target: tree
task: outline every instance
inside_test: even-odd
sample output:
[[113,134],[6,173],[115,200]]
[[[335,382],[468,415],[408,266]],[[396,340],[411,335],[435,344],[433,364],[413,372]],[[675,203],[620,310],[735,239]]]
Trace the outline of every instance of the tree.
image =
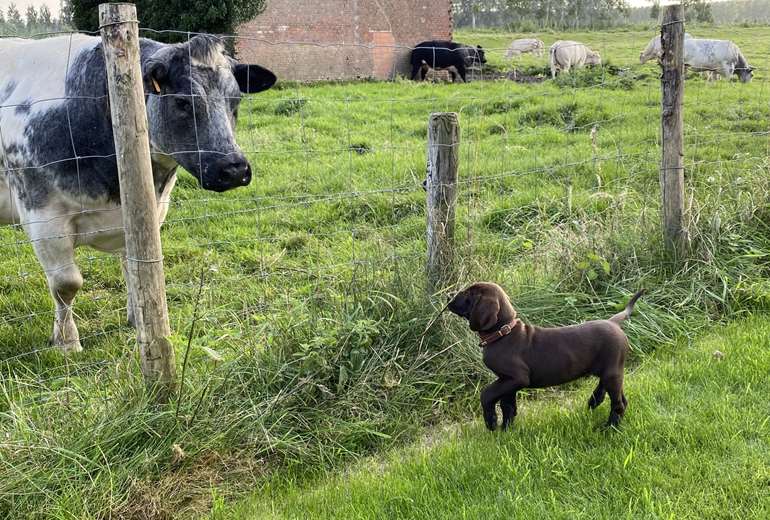
[[654,0],[650,9],[650,18],[654,20],[658,20],[660,16],[660,2],[659,0]]
[[570,28],[601,28],[616,24],[629,15],[629,8],[626,0],[507,0],[507,9],[512,19],[512,26],[517,27],[525,25],[538,27],[563,29]]
[[21,15],[14,3],[11,3],[7,9],[7,24],[9,27],[10,31],[17,34],[23,31],[24,27],[24,23],[21,17]]
[[[201,32],[217,34],[235,34],[237,25],[251,19],[264,9],[267,0],[135,0],[130,3],[136,3],[140,27],[162,31],[178,31],[169,33],[152,33],[151,38],[168,41],[178,41],[187,39],[186,32]],[[73,24],[79,31],[98,31],[98,5],[105,0],[70,0],[73,7]]]
[[698,22],[711,23],[713,22],[713,17],[710,4],[705,1],[707,0],[682,0],[682,4],[685,12],[685,19],[693,19]]
[[50,10],[44,3],[39,10],[38,18],[38,22],[41,27],[45,30],[51,30],[54,24],[53,23],[52,16]]
[[59,25],[64,28],[72,27],[73,21],[73,12],[74,8],[71,0],[60,0],[60,6]]
[[31,34],[37,30],[38,26],[38,14],[36,9],[33,5],[29,5],[26,10],[25,14],[25,18],[26,22],[25,24],[27,32]]

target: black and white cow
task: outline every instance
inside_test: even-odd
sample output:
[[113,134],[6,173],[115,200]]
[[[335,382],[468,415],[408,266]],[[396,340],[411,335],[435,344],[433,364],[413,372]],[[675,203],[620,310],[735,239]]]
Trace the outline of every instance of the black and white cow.
[[[74,248],[85,244],[101,251],[121,252],[125,246],[106,75],[101,38],[77,34],[41,40],[0,39],[0,223],[23,225],[43,269],[56,307],[52,343],[66,352],[81,351],[79,334],[73,318],[72,301],[84,282],[75,261]],[[219,192],[250,184],[252,173],[249,163],[236,143],[234,132],[241,95],[271,88],[277,78],[269,71],[259,66],[238,64],[226,55],[221,41],[211,36],[197,36],[183,44],[164,44],[142,38],[140,45],[159,222],[165,219],[178,165],[190,172],[202,188]]]

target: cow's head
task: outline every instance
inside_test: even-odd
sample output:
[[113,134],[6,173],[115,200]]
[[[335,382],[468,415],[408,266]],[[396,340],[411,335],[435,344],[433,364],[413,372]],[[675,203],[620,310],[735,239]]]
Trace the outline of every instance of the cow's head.
[[601,57],[599,53],[594,51],[588,51],[586,57],[586,62],[585,60],[586,65],[601,65]]
[[470,46],[464,47],[465,53],[465,65],[470,67],[479,66],[486,63],[485,53],[482,47],[479,45],[475,47]]
[[735,73],[739,78],[741,82],[746,83],[750,82],[753,76],[753,68],[749,66],[735,68]]
[[163,46],[142,63],[145,90],[148,94],[147,105],[150,139],[153,152],[168,155],[197,178],[202,188],[219,192],[250,184],[252,174],[250,164],[235,141],[234,132],[242,93],[253,93],[268,89],[276,82],[273,72],[259,66],[239,64],[225,54],[224,46],[217,37],[198,35],[183,44]]

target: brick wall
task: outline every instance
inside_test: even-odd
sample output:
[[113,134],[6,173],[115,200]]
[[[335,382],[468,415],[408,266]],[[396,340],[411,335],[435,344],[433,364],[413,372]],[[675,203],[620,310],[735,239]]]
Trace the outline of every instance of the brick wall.
[[451,0],[268,0],[266,10],[253,20],[239,26],[236,50],[240,62],[262,64],[276,73],[279,79],[305,81],[376,78],[391,80],[396,74],[409,74],[408,59],[410,48],[421,41],[432,39],[452,39]]

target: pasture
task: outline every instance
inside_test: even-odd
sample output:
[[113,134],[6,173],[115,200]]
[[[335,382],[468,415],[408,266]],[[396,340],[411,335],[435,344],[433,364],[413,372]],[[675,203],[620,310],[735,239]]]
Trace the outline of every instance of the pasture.
[[[179,400],[167,408],[148,405],[125,317],[125,288],[117,259],[85,249],[77,253],[86,284],[74,304],[85,352],[69,359],[47,345],[53,311],[44,278],[23,232],[3,227],[0,237],[0,515],[15,518],[165,518],[215,510],[229,518],[231,501],[256,487],[268,490],[242,507],[270,507],[270,493],[292,498],[282,515],[323,514],[311,497],[337,494],[341,488],[367,491],[367,477],[353,471],[351,488],[334,480],[308,495],[290,488],[317,481],[374,450],[403,446],[438,427],[474,419],[440,444],[445,452],[436,472],[477,460],[479,476],[495,471],[479,454],[538,449],[565,462],[560,475],[578,475],[586,489],[601,485],[582,473],[598,465],[591,454],[564,461],[587,444],[611,443],[610,474],[623,475],[629,450],[651,445],[649,431],[676,437],[675,420],[694,433],[703,425],[714,436],[728,436],[739,453],[733,460],[723,437],[706,451],[718,461],[746,463],[729,475],[739,480],[749,473],[756,488],[732,487],[728,499],[767,510],[767,459],[767,389],[758,375],[768,367],[767,330],[760,317],[736,323],[723,337],[731,352],[717,370],[702,356],[693,364],[692,344],[704,355],[723,325],[770,308],[770,181],[768,171],[770,112],[770,34],[765,27],[688,28],[694,35],[733,38],[756,69],[752,83],[707,82],[692,75],[685,90],[686,189],[692,252],[686,260],[674,263],[661,248],[658,183],[660,94],[657,65],[638,66],[638,54],[655,32],[624,31],[539,35],[549,46],[556,38],[584,41],[600,52],[609,66],[538,84],[480,80],[450,86],[406,81],[284,85],[243,101],[238,137],[256,172],[250,187],[222,194],[200,191],[191,176],[181,175],[162,234],[170,316],[179,363],[188,358]],[[461,129],[457,251],[460,282],[493,278],[507,289],[525,322],[559,325],[611,314],[640,286],[649,288],[627,330],[634,349],[629,374],[627,428],[606,437],[595,432],[606,406],[592,418],[583,409],[584,383],[530,395],[509,438],[483,433],[477,407],[478,387],[491,378],[480,362],[475,340],[458,321],[447,317],[423,334],[444,296],[427,297],[424,286],[426,121],[433,111],[458,111]],[[491,70],[508,67],[502,56],[514,34],[457,32],[456,41],[485,45]],[[625,486],[638,488],[642,499],[677,461],[651,457]],[[746,409],[744,429],[717,428],[732,406]],[[697,439],[677,446],[694,468],[702,455]],[[531,73],[547,62],[527,55],[517,65]],[[526,490],[548,502],[548,477]],[[696,489],[702,478],[694,471],[679,474],[684,486]],[[671,404],[673,395],[698,401],[697,412]],[[673,381],[698,377],[705,387],[674,388]],[[721,517],[717,508],[691,511],[691,517]],[[715,384],[723,379],[732,393],[727,405]],[[365,506],[360,517],[378,517],[378,505]],[[434,470],[414,463],[413,479]],[[545,471],[535,458],[527,462],[533,474]],[[385,467],[384,478],[398,478],[399,468]],[[651,517],[676,510],[664,504]]]

